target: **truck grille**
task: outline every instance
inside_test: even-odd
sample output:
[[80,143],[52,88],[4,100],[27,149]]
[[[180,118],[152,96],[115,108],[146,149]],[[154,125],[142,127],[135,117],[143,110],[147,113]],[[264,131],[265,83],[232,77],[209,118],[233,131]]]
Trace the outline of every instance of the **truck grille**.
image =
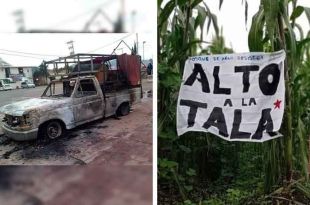
[[21,117],[17,117],[9,115],[5,115],[4,119],[3,120],[7,125],[12,126],[16,126],[21,124]]
[[3,120],[5,122],[7,123],[5,124],[12,125],[13,117],[14,116],[6,115],[5,116]]

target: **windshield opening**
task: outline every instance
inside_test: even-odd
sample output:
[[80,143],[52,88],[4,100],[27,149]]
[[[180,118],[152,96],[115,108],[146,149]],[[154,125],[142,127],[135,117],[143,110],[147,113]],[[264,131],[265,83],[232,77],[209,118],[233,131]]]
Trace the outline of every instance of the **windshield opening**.
[[72,94],[75,86],[76,81],[74,80],[69,80],[71,81],[55,82],[51,82],[49,85],[46,89],[42,96],[43,97],[71,97]]

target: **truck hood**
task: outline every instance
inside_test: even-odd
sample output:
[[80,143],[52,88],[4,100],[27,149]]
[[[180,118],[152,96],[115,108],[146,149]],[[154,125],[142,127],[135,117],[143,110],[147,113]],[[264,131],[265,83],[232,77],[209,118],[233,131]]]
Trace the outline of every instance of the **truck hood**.
[[29,99],[17,102],[0,107],[0,112],[6,114],[14,116],[21,116],[32,110],[38,110],[46,111],[57,108],[67,103],[70,99],[70,98],[60,98],[55,99],[37,98],[31,98],[33,99]]

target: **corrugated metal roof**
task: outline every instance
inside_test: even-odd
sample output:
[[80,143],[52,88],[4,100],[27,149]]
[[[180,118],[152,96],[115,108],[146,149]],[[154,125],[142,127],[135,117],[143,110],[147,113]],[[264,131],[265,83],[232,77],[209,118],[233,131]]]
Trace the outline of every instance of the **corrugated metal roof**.
[[10,66],[12,65],[8,63],[1,58],[0,59],[0,67],[5,67]]

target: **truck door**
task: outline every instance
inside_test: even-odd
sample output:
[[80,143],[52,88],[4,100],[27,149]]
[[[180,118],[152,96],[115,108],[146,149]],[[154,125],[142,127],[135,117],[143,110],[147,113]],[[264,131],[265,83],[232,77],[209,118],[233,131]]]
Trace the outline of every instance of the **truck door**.
[[106,117],[113,115],[114,115],[117,108],[117,105],[116,92],[107,92],[105,93],[106,99]]
[[102,117],[103,115],[103,110],[104,106],[101,95],[97,92],[101,92],[100,90],[98,91],[97,90],[94,83],[93,79],[81,79],[79,82],[77,90],[76,90],[73,108],[74,115],[76,123],[82,122],[91,121],[95,118]]

